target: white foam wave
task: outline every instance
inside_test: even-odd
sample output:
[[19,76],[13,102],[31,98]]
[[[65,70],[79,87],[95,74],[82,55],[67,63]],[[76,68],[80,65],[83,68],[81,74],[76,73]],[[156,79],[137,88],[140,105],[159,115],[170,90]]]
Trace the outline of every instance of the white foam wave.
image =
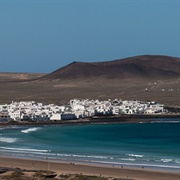
[[[107,159],[109,158],[104,156],[100,156],[86,155],[71,155],[74,157],[85,158],[89,158],[102,159]],[[66,154],[66,156],[67,156],[67,155]],[[69,155],[68,154],[68,156],[69,156]]]
[[4,137],[0,137],[0,142],[13,143],[17,141],[17,138],[10,138]]
[[74,157],[87,157],[84,155],[71,155]]
[[[145,164],[131,163],[125,163],[117,162],[113,162],[113,164],[118,165],[122,165],[133,166],[148,167],[154,167],[163,168],[167,168],[180,169],[180,166],[165,165],[150,164]],[[108,164],[112,164],[112,162],[110,161],[90,161],[96,163]]]
[[44,150],[34,149],[20,148],[16,148],[4,147],[0,147],[0,149],[10,150],[15,151],[22,151],[20,152],[24,151],[25,153],[25,151],[32,152],[51,152],[48,150]]
[[57,153],[59,154],[55,154],[58,156],[67,157],[83,158],[87,158],[98,159],[110,159],[108,158],[112,159],[114,158],[103,156],[89,155],[85,155],[71,154],[63,154]]
[[108,157],[102,156],[88,156],[86,157],[93,158],[106,159],[108,159]]
[[32,127],[34,128],[30,128],[23,130],[20,131],[23,133],[27,133],[39,130],[40,129],[42,128],[39,127]]
[[132,157],[144,157],[144,155],[134,154],[125,154]]
[[171,162],[173,160],[171,159],[161,159],[162,162]]
[[73,155],[69,154],[57,154],[58,156],[71,157]]
[[136,161],[136,159],[130,158],[120,158],[120,160],[131,161]]

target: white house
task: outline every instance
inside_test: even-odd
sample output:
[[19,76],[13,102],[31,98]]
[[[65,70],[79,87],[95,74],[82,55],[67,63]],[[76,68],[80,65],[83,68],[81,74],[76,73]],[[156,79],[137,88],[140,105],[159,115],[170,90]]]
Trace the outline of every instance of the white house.
[[51,117],[50,116],[50,120],[54,121],[57,120],[61,120],[61,114],[59,113],[53,113]]

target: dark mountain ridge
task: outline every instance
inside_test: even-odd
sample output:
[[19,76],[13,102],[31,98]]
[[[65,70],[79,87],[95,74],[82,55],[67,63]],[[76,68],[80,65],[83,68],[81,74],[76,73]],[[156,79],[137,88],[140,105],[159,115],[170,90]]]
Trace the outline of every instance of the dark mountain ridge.
[[180,58],[172,57],[168,56],[154,55],[141,55],[143,56],[138,56],[110,61],[104,62],[73,62],[68,65],[58,69],[49,74],[41,78],[44,79],[66,79],[64,80],[73,79],[78,79],[99,78],[105,78],[112,79],[116,78],[119,79],[142,78],[154,78],[158,79],[167,78],[180,77]]

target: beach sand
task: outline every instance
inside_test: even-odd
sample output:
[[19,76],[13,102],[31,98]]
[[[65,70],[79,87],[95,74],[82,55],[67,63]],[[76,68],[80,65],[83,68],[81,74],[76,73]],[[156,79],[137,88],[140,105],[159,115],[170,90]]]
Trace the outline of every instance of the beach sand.
[[58,174],[75,174],[92,175],[106,177],[112,177],[121,179],[126,180],[180,180],[180,172],[166,171],[155,170],[142,168],[137,168],[119,167],[115,167],[96,165],[81,164],[66,162],[58,161],[51,161],[47,159],[43,160],[24,159],[12,158],[4,157],[0,157],[0,167],[17,168],[19,168],[29,170],[50,170],[55,172]]

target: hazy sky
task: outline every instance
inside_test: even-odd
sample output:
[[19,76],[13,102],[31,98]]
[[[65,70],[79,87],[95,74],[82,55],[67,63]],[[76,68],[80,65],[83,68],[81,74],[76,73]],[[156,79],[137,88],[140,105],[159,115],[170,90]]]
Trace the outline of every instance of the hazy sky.
[[50,72],[55,70],[74,61],[83,61],[87,62],[96,61],[106,61],[138,55],[151,54],[156,54],[180,57],[180,0],[121,0],[0,0],[0,72]]

